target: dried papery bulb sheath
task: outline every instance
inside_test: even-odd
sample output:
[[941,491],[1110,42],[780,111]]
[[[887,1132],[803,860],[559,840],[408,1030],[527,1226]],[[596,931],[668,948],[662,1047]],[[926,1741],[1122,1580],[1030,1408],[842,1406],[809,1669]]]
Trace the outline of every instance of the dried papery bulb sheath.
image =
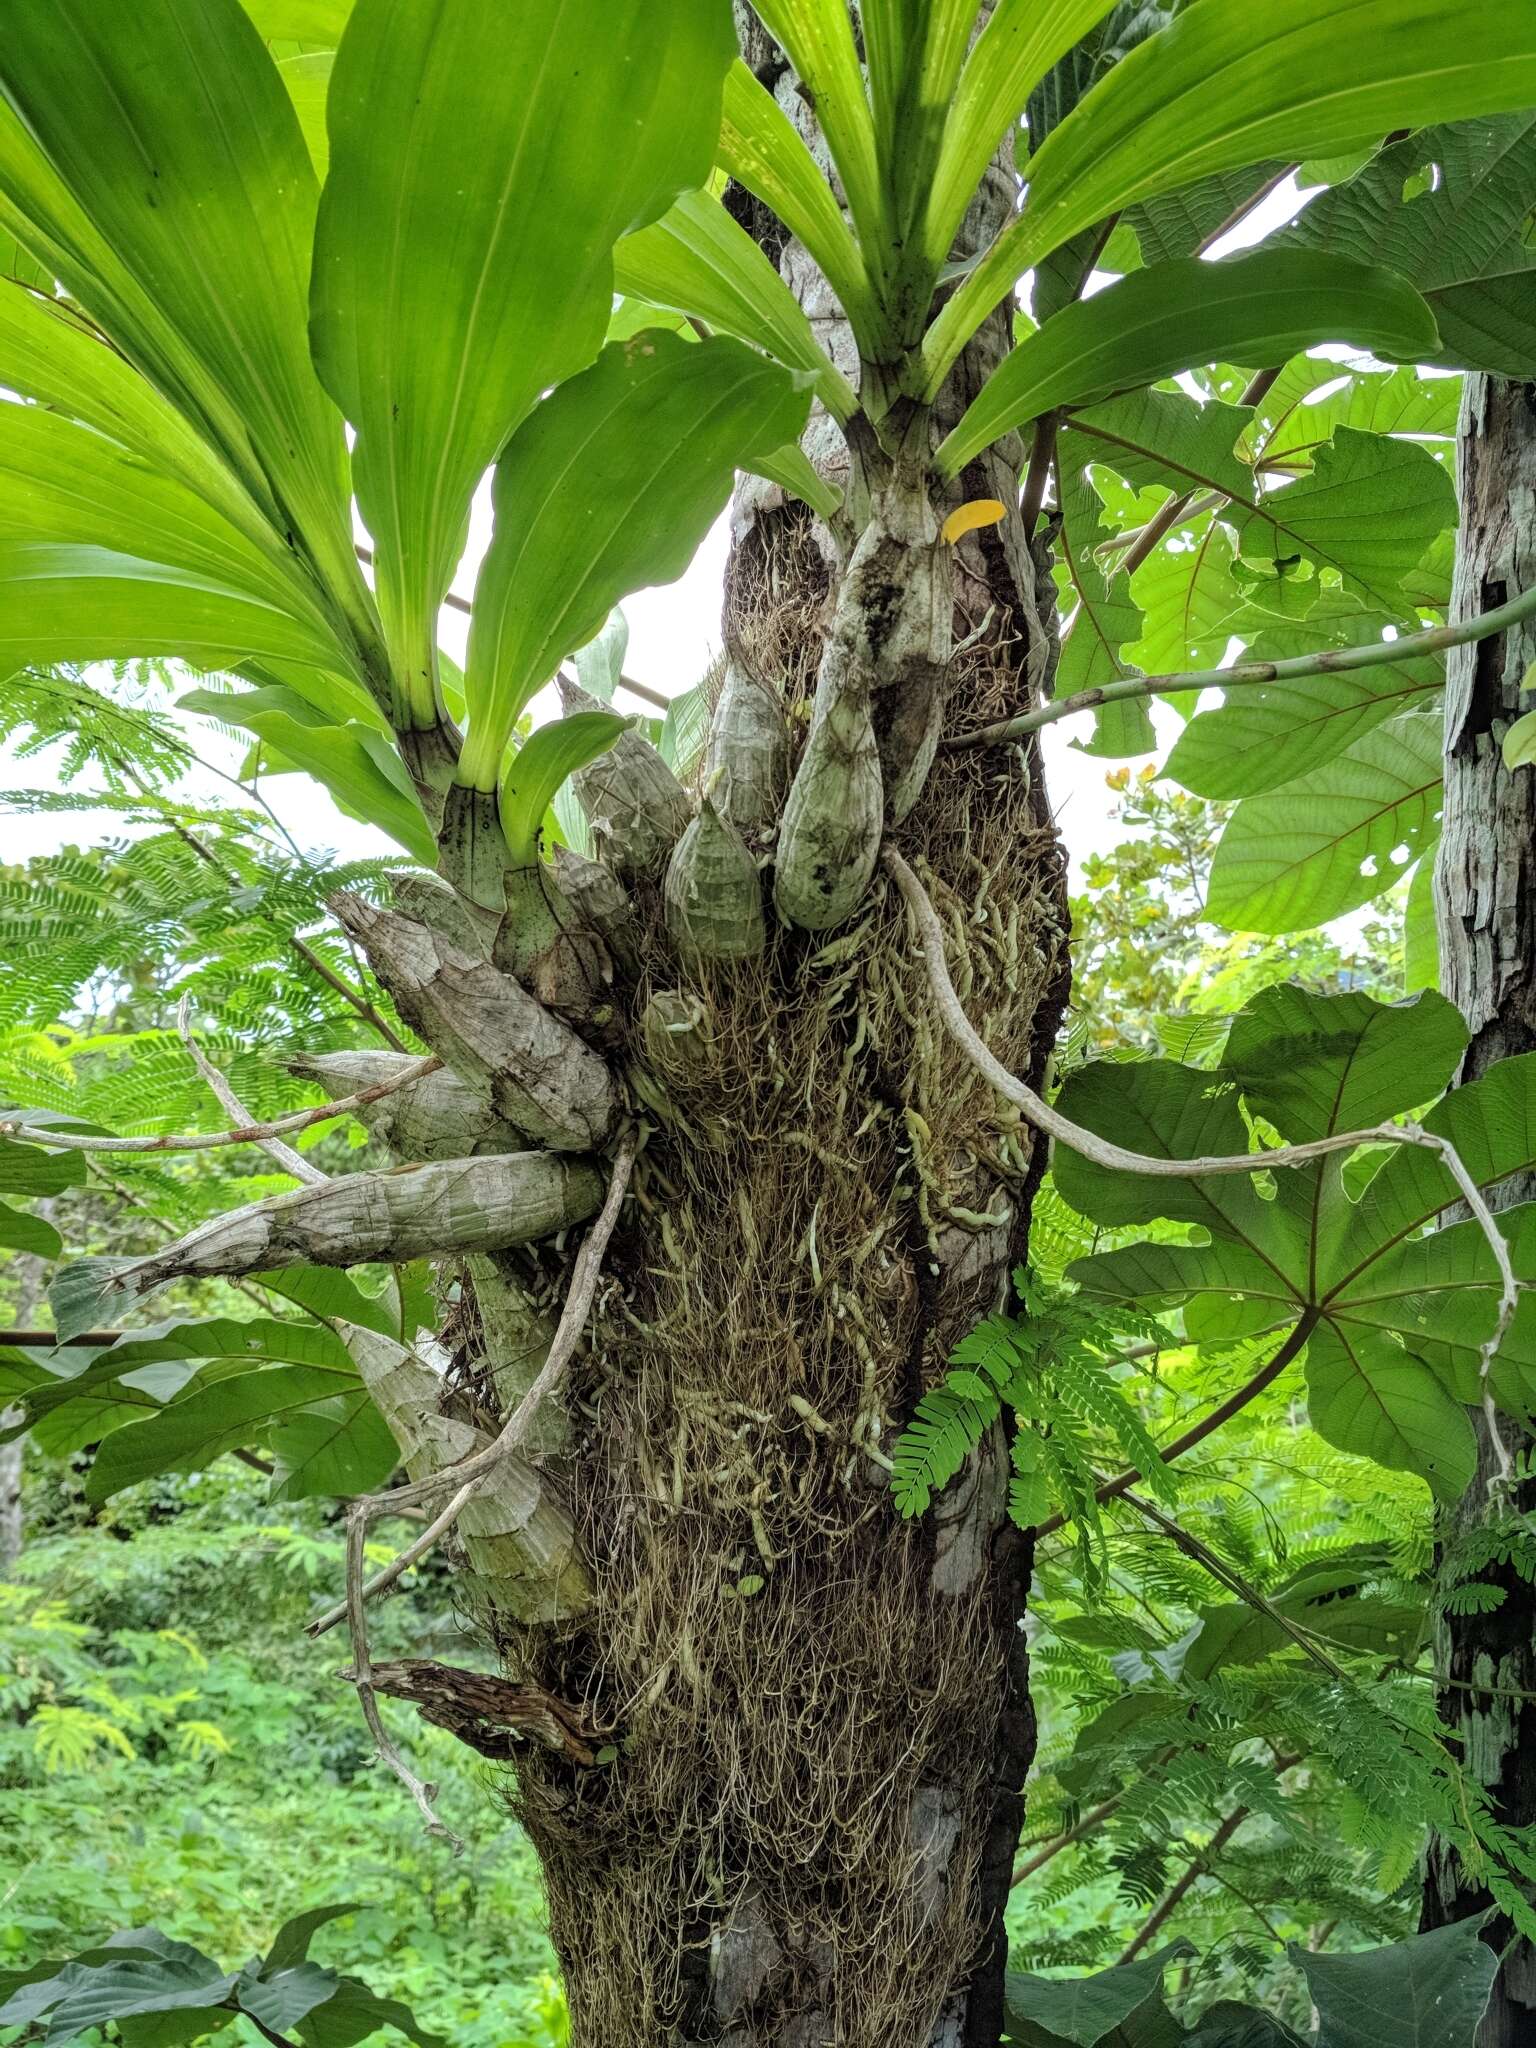
[[716,810],[707,796],[673,853],[665,878],[664,899],[667,926],[683,957],[711,961],[732,961],[758,957],[764,949],[766,934],[762,884],[757,865],[738,832]]
[[617,1104],[607,1065],[514,979],[484,961],[466,956],[418,922],[342,894],[331,900],[337,916],[363,947],[402,1015],[496,1114],[538,1142],[559,1150],[584,1150],[598,1146],[611,1129]]
[[807,745],[794,777],[781,826],[774,882],[775,905],[785,921],[810,931],[826,930],[851,918],[864,900],[880,849],[884,819],[883,781],[868,694],[851,685],[829,700],[820,693]]
[[[690,808],[688,796],[654,746],[633,731],[624,731],[607,752],[575,775],[572,787],[590,824],[603,863],[625,877],[657,872],[688,823]],[[562,676],[559,681],[563,711],[567,712],[603,710],[599,701]]]
[[788,780],[788,728],[784,707],[777,693],[734,654],[727,659],[721,691],[711,723],[705,763],[704,785],[715,788],[718,812],[740,832],[769,829],[779,816]]
[[327,1180],[218,1217],[166,1248],[116,1271],[103,1281],[102,1302],[135,1298],[175,1279],[240,1275],[298,1264],[343,1266],[500,1249],[555,1234],[592,1214],[602,1200],[603,1178],[594,1162],[540,1151],[415,1165]]
[[[528,1136],[499,1118],[481,1093],[446,1069],[441,1069],[351,1112],[377,1142],[386,1146],[400,1164],[529,1150]],[[390,1079],[394,1072],[419,1065],[411,1056],[366,1050],[295,1056],[288,1062],[290,1071],[319,1085],[334,1098],[343,1098]]]

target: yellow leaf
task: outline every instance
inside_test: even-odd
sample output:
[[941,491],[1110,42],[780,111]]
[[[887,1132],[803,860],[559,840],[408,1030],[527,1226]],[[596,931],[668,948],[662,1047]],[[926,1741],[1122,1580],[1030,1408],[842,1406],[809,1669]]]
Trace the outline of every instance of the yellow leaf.
[[1005,517],[1007,508],[1001,501],[991,498],[967,501],[949,514],[942,527],[942,540],[952,545],[968,532],[998,523]]

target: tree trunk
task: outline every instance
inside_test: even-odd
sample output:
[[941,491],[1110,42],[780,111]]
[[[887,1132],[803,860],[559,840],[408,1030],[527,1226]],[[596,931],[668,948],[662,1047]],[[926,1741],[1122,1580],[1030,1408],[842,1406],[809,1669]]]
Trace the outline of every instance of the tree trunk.
[[[960,1335],[1008,1298],[1045,1153],[977,1078],[935,1024],[901,903],[878,872],[857,915],[826,933],[776,929],[759,962],[684,970],[646,920],[629,1068],[652,1121],[639,1212],[615,1240],[593,1342],[573,1381],[575,1427],[561,1466],[595,1583],[592,1604],[562,1629],[501,1639],[508,1676],[535,1682],[611,1731],[612,1762],[586,1771],[545,1750],[520,1765],[515,1805],[540,1853],[579,2047],[990,2048],[1002,2032],[1003,1913],[1035,1736],[1023,1628],[1031,1544],[1007,1519],[1008,1446],[1000,1430],[928,1517],[904,1523],[892,1509],[885,1454]],[[1039,1079],[1069,986],[1062,863],[1034,751],[940,755],[899,835],[954,929],[965,998],[1005,1061]],[[777,488],[747,481],[737,495],[724,618],[725,684],[776,699],[799,753],[849,549]],[[1013,513],[1002,525],[923,558],[942,562],[956,643],[992,618],[946,676],[951,722],[1007,715],[1033,702],[1054,657],[1054,596]],[[827,345],[851,372],[847,337],[801,250],[763,237]],[[945,432],[1006,344],[1004,313],[974,344],[927,433]],[[974,466],[946,502],[994,496],[1016,507],[1021,448],[1003,446]],[[882,473],[878,450],[857,474],[825,421],[813,421],[806,448],[859,502]],[[810,118],[775,51],[748,18],[747,56],[805,132]],[[1012,180],[999,173],[967,224],[972,247],[990,238],[1012,205]]]
[[[1502,1059],[1536,1049],[1536,775],[1503,768],[1501,738],[1522,711],[1521,683],[1536,655],[1536,629],[1527,626],[1450,653],[1447,679],[1444,826],[1435,879],[1442,987],[1463,1011],[1473,1038],[1459,1078],[1472,1081]],[[1491,1565],[1474,1575],[1503,1589],[1503,1602],[1490,1613],[1443,1617],[1435,1641],[1441,1717],[1459,1738],[1464,1765],[1491,1793],[1497,1817],[1511,1828],[1536,1823],[1536,1595],[1512,1567]],[[1451,615],[1455,620],[1499,604],[1536,580],[1536,385],[1467,378],[1459,432],[1460,541]],[[1536,2038],[1536,1958],[1523,1940],[1504,1963],[1479,2038],[1479,2048],[1515,2048]],[[1512,1497],[1490,1497],[1487,1482],[1494,1468],[1484,1418],[1478,1410],[1479,1471],[1444,1529],[1445,1570],[1454,1577],[1456,1555],[1488,1518],[1536,1508],[1536,1483],[1517,1486]],[[1445,1842],[1435,1838],[1426,1863],[1422,1926],[1435,1928],[1487,1908],[1490,1896]],[[1511,1457],[1528,1453],[1533,1439],[1506,1418],[1500,1426]],[[1532,1199],[1536,1184],[1529,1175],[1499,1190],[1499,1206]],[[1501,1949],[1513,1930],[1502,1914],[1489,1925],[1488,1938]]]
[[[0,1578],[8,1574],[20,1556],[24,1545],[24,1525],[22,1497],[23,1440],[0,1445]],[[14,1289],[8,1312],[12,1327],[26,1327],[43,1295],[47,1269],[45,1261],[32,1253],[15,1253],[7,1270]],[[0,1408],[0,1427],[11,1425],[21,1420],[20,1410]],[[51,1205],[45,1201],[37,1205],[37,1213],[46,1219]]]

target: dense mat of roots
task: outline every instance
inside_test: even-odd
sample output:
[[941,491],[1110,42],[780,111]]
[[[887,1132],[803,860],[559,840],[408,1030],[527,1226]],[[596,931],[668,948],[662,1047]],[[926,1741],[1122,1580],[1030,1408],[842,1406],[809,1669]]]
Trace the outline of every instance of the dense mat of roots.
[[[910,1525],[892,1511],[883,1456],[956,1337],[995,1301],[1028,1142],[936,1027],[899,905],[878,881],[866,917],[824,945],[781,933],[762,966],[712,982],[657,975],[700,999],[700,1028],[667,1045],[635,1039],[657,1125],[637,1175],[638,1223],[615,1249],[595,1343],[573,1386],[585,1423],[572,1504],[601,1589],[596,1618],[546,1659],[538,1675],[622,1737],[610,1768],[577,1774],[537,1759],[521,1770],[519,1807],[541,1850],[579,2041],[606,2045],[712,2037],[702,2011],[712,1935],[729,1926],[771,1928],[771,1945],[741,1944],[750,1996],[731,2042],[780,2041],[783,2014],[819,2011],[817,2039],[866,2044],[916,2040],[976,1943],[971,1880],[984,1833],[1004,1652],[988,1619],[985,1564],[945,1554],[964,1496]],[[1025,1066],[1037,997],[1053,971],[1052,844],[1026,832],[969,760],[947,773],[941,826],[908,837],[954,930],[960,992],[1004,1059]],[[750,1973],[769,1949],[797,1961],[757,1986]],[[924,1862],[924,1814],[955,1821]]]

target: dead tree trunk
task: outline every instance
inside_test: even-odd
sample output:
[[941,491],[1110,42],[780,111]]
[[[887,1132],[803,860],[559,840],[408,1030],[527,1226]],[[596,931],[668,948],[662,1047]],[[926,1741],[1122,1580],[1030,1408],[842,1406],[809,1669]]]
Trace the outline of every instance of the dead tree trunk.
[[[1536,1049],[1536,775],[1504,769],[1501,738],[1523,709],[1521,683],[1536,656],[1536,635],[1529,627],[1456,650],[1448,657],[1444,826],[1435,880],[1443,989],[1464,1012],[1472,1037],[1460,1079],[1473,1080],[1502,1058]],[[1516,1828],[1536,1821],[1536,1595],[1517,1571],[1494,1564],[1474,1575],[1503,1589],[1503,1602],[1490,1613],[1445,1616],[1436,1630],[1436,1666],[1441,1680],[1440,1715],[1460,1738],[1463,1765],[1489,1790],[1499,1820]],[[1536,386],[1468,377],[1459,431],[1461,530],[1451,617],[1461,618],[1502,602],[1536,576]],[[1478,2048],[1516,2048],[1536,2035],[1536,1958],[1522,1941],[1501,1969]],[[1473,1415],[1482,1448],[1477,1476],[1444,1530],[1446,1575],[1491,1514],[1528,1513],[1536,1504],[1536,1484],[1528,1482],[1491,1504],[1487,1483],[1493,1468],[1483,1415]],[[1422,1926],[1431,1929],[1487,1908],[1491,1898],[1446,1843],[1436,1838],[1426,1863]],[[1533,1439],[1507,1418],[1500,1423],[1511,1456],[1530,1451]],[[1531,1199],[1536,1187],[1529,1176],[1498,1191],[1502,1206]],[[1513,1930],[1502,1915],[1489,1928],[1489,1940],[1502,1948]]]

